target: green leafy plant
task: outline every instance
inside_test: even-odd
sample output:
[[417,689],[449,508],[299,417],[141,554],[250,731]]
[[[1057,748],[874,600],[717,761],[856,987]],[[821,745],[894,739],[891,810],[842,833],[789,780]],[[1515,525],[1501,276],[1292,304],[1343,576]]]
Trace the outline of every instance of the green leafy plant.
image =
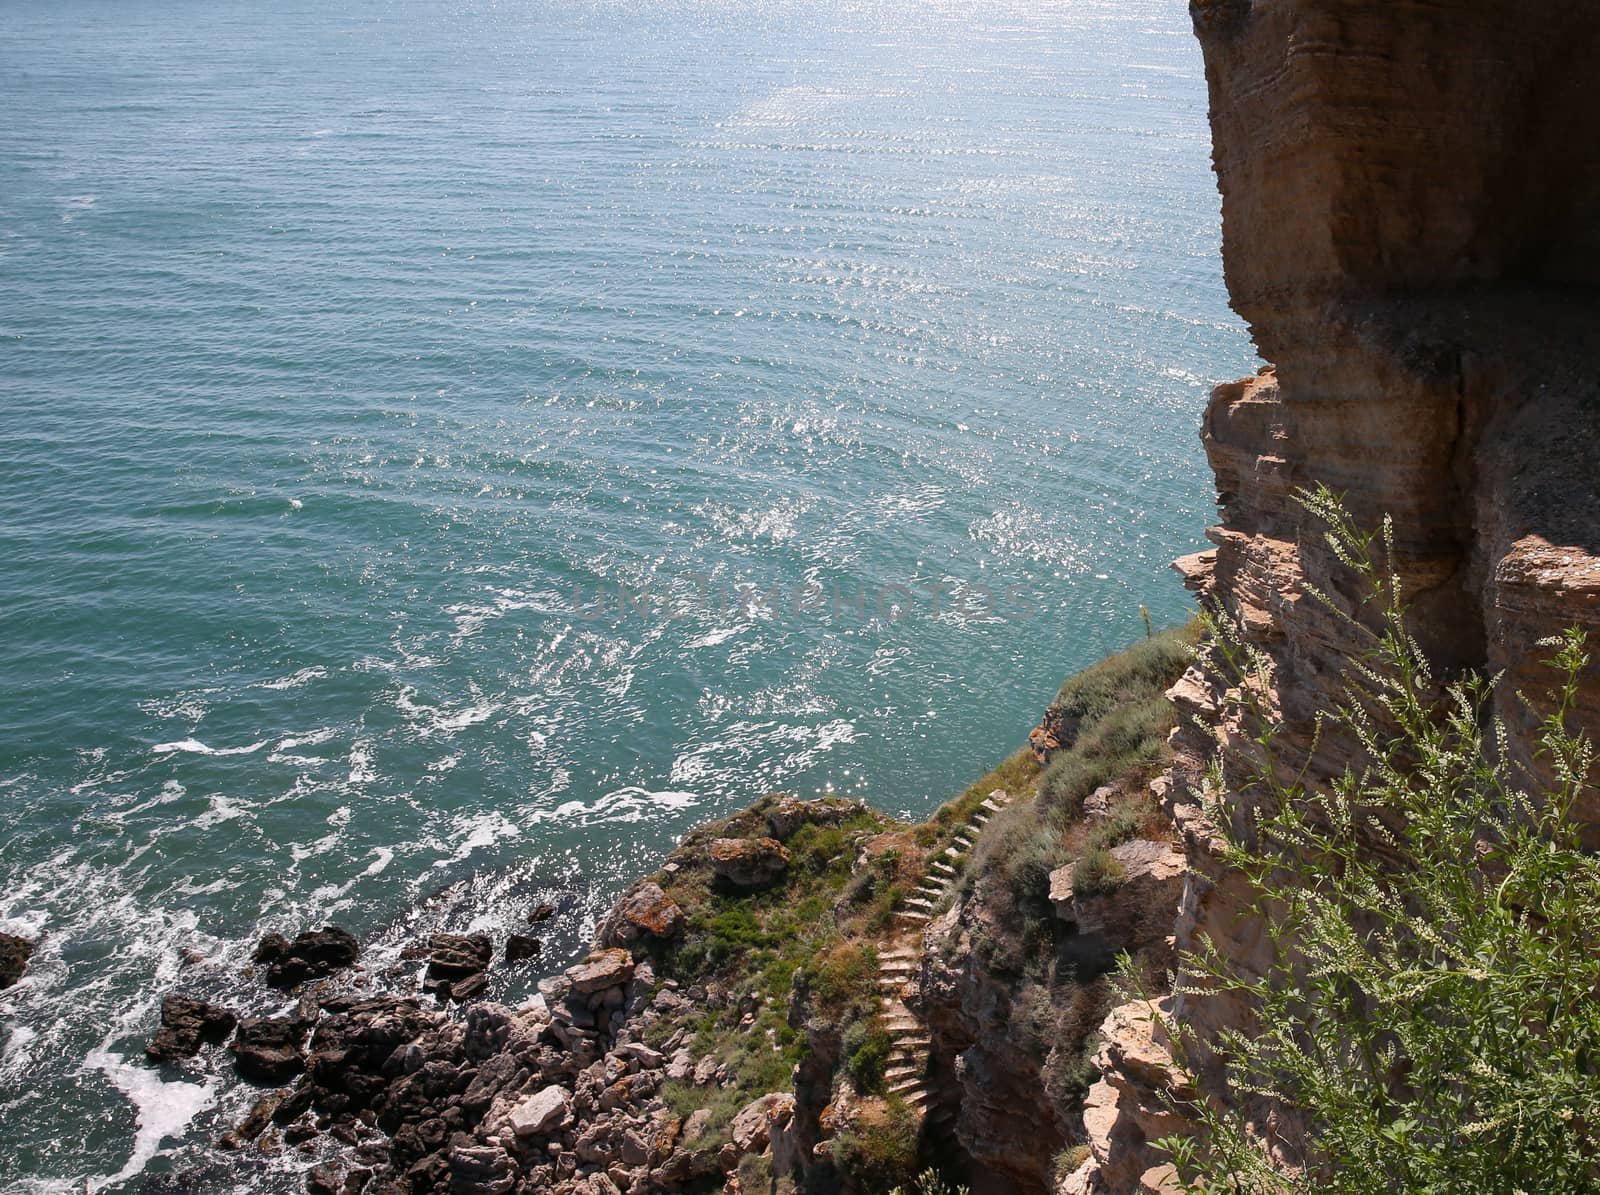
[[893,1039],[875,1016],[855,1021],[848,1026],[842,1038],[847,1068],[858,1092],[865,1094],[880,1094],[883,1088],[885,1068],[893,1048]]
[[[1327,526],[1327,544],[1361,584],[1353,610],[1316,595],[1364,639],[1367,649],[1350,663],[1345,699],[1324,718],[1318,735],[1349,745],[1356,763],[1326,784],[1284,764],[1279,727],[1265,699],[1270,663],[1224,618],[1211,620],[1215,653],[1250,741],[1209,774],[1209,815],[1223,838],[1223,862],[1248,882],[1270,936],[1266,970],[1246,970],[1206,938],[1182,959],[1185,998],[1242,998],[1253,1010],[1252,1024],[1204,1041],[1173,1025],[1180,1056],[1198,1073],[1224,1076],[1230,1100],[1200,1099],[1187,1109],[1202,1131],[1164,1141],[1190,1193],[1250,1195],[1489,1192],[1553,1195],[1600,1190],[1600,860],[1584,849],[1573,810],[1589,786],[1592,746],[1569,722],[1587,653],[1577,630],[1548,642],[1555,685],[1537,736],[1536,776],[1516,766],[1504,729],[1488,715],[1494,683],[1473,675],[1441,683],[1407,629],[1387,521],[1379,537],[1357,528],[1333,495],[1322,489],[1301,499]],[[1274,1164],[1270,1148],[1296,1150],[1297,1140],[1276,1140],[1267,1108],[1303,1123],[1303,1152],[1293,1167]]]

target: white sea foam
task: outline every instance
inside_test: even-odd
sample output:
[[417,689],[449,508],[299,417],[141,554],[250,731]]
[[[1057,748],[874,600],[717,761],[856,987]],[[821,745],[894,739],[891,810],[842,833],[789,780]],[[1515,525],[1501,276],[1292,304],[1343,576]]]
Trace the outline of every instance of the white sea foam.
[[717,646],[739,634],[747,628],[743,626],[719,627],[685,644],[685,648],[691,650]]
[[269,744],[267,739],[245,746],[226,748],[215,748],[193,738],[175,741],[157,744],[151,748],[152,752],[164,754],[177,753],[189,753],[212,756],[233,756],[253,754]]
[[329,675],[328,669],[321,666],[311,666],[299,670],[285,677],[259,683],[259,688],[281,691],[300,687],[313,680],[325,678]]
[[130,1064],[103,1045],[85,1056],[83,1069],[101,1072],[134,1105],[137,1127],[130,1155],[118,1173],[88,1180],[88,1189],[96,1191],[118,1184],[139,1173],[159,1153],[163,1140],[180,1135],[197,1115],[211,1105],[216,1097],[217,1083],[163,1082],[156,1072],[146,1067]]
[[212,794],[209,798],[209,809],[194,819],[191,824],[195,829],[206,829],[245,816],[250,807],[248,803],[219,794]]
[[377,778],[377,773],[372,763],[372,748],[370,743],[359,741],[351,747],[348,783],[353,785],[370,783]]
[[492,845],[497,840],[520,837],[521,830],[498,811],[479,814],[463,819],[457,823],[457,830],[461,835],[450,861],[457,862],[464,860],[475,850]]
[[566,802],[552,810],[539,810],[530,815],[529,820],[535,822],[551,821],[566,824],[590,825],[608,823],[637,823],[660,811],[674,811],[695,807],[701,799],[695,792],[667,790],[655,791],[636,786],[628,786],[603,795],[590,805],[577,800]]

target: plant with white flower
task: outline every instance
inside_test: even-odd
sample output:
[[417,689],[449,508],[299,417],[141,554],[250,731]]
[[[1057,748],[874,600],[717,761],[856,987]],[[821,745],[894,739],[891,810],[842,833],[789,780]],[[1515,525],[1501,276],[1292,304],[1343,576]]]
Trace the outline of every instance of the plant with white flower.
[[[1361,598],[1353,612],[1316,594],[1366,640],[1366,651],[1348,662],[1344,701],[1324,715],[1317,734],[1353,742],[1358,763],[1327,782],[1285,765],[1278,748],[1279,725],[1266,703],[1268,662],[1225,617],[1209,620],[1212,656],[1226,673],[1234,723],[1248,727],[1247,741],[1213,766],[1208,783],[1226,863],[1247,879],[1268,930],[1271,965],[1248,973],[1205,937],[1181,959],[1179,990],[1194,1001],[1226,993],[1252,1009],[1251,1024],[1202,1042],[1181,1024],[1170,1025],[1181,1058],[1225,1079],[1225,1089],[1185,1106],[1198,1131],[1165,1140],[1187,1190],[1202,1195],[1538,1192],[1543,1195],[1600,1191],[1600,860],[1586,848],[1575,810],[1591,788],[1592,750],[1587,734],[1571,725],[1579,678],[1590,662],[1577,629],[1546,642],[1554,685],[1539,725],[1535,768],[1518,767],[1490,707],[1496,681],[1471,675],[1440,683],[1406,625],[1389,524],[1376,536],[1357,528],[1334,495],[1321,488],[1301,500],[1327,527],[1327,545],[1358,579]],[[1292,1140],[1273,1141],[1274,1125],[1293,1123]]]

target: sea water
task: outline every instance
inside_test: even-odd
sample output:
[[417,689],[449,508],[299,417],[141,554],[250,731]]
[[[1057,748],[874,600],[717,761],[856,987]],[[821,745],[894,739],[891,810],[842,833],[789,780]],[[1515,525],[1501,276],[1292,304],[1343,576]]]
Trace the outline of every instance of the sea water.
[[[896,814],[922,815],[1017,747],[1063,676],[1187,608],[1168,560],[1202,545],[1213,494],[1196,433],[1207,386],[1254,366],[1246,332],[1225,305],[1201,66],[1182,0],[897,0],[631,3],[456,0],[7,2],[0,21],[0,927],[41,941],[27,979],[0,998],[0,1190],[130,1190],[193,1161],[252,1099],[216,1053],[167,1074],[139,1061],[161,995],[177,987],[270,1009],[273,996],[237,977],[260,933],[338,923],[359,934],[381,983],[414,984],[400,950],[430,929],[523,930],[532,907],[555,905],[540,964],[496,973],[494,995],[515,1000],[582,946],[597,911],[690,827],[771,791],[855,793]],[[209,1173],[215,1187],[298,1189],[287,1163]]]

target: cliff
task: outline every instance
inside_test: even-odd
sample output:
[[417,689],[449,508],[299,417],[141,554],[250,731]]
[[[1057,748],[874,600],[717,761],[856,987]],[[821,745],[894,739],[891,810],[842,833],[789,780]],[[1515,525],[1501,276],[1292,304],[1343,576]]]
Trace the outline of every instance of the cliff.
[[[1286,726],[1278,745],[1289,765],[1310,761],[1312,779],[1342,771],[1349,744],[1312,735],[1315,715],[1338,701],[1342,661],[1361,648],[1352,629],[1310,596],[1316,588],[1353,611],[1346,576],[1293,496],[1300,489],[1326,484],[1364,527],[1394,519],[1397,574],[1412,608],[1411,630],[1441,669],[1505,675],[1495,698],[1513,756],[1527,765],[1548,676],[1539,642],[1569,626],[1600,629],[1600,377],[1592,367],[1600,348],[1600,78],[1579,67],[1600,47],[1600,11],[1588,3],[1551,3],[1534,11],[1477,0],[1376,5],[1352,0],[1195,0],[1191,7],[1206,63],[1228,290],[1268,366],[1256,376],[1215,388],[1201,433],[1216,480],[1221,521],[1208,532],[1215,550],[1178,562],[1189,587],[1227,613],[1271,663],[1265,699]],[[1175,935],[1181,948],[1209,936],[1243,967],[1263,956],[1264,928],[1223,866],[1197,796],[1201,768],[1217,747],[1241,738],[1203,659],[1171,693],[1182,714],[1166,801],[1190,867]],[[1067,1189],[1116,1192],[1158,1189],[1171,1178],[1145,1139],[1164,1131],[1158,1089],[1178,1081],[1157,1032],[1130,1006],[1108,1021],[1102,1080],[1089,1095],[1092,1157]],[[1246,1010],[1223,999],[1177,1000],[1166,1009],[1203,1034],[1246,1022]],[[1256,1121],[1274,1149],[1291,1161],[1298,1148],[1293,1110],[1261,1107]],[[1578,693],[1576,722],[1600,730],[1600,679],[1590,672]],[[1600,823],[1592,803],[1578,814]]]

